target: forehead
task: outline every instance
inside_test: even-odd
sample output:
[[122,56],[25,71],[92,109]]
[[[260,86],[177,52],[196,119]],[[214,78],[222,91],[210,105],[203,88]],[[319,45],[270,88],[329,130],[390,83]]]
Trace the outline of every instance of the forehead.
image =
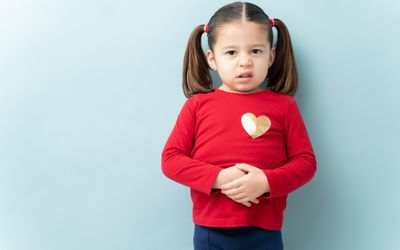
[[254,44],[263,44],[267,45],[268,41],[267,37],[266,26],[252,22],[235,22],[229,23],[223,25],[218,28],[217,33],[217,37],[215,47],[221,49],[227,46],[246,47],[250,46]]

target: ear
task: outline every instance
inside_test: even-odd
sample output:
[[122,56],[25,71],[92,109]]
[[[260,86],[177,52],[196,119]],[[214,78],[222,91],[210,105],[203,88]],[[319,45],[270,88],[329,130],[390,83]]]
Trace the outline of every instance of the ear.
[[210,67],[215,71],[217,69],[215,60],[215,56],[213,52],[209,49],[208,50],[206,54],[207,60]]
[[275,59],[276,55],[276,51],[275,47],[273,47],[270,52],[269,63],[268,67],[269,69],[272,65]]

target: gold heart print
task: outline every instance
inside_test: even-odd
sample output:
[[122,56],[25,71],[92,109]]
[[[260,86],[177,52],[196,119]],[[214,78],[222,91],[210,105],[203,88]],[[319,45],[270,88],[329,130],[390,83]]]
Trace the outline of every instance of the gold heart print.
[[266,116],[265,115],[261,115],[257,117],[254,114],[250,113],[245,113],[241,118],[241,122],[243,127],[248,134],[254,139],[259,137],[267,131],[268,131],[271,125],[271,123],[270,119]]

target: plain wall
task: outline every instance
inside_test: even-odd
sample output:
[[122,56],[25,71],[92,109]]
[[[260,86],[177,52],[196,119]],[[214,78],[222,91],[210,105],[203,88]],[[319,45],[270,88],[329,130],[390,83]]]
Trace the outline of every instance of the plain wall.
[[[193,227],[189,189],[165,177],[161,171],[161,151],[185,99],[181,85],[182,63],[188,37],[195,26],[206,23],[216,10],[231,1],[156,1],[0,0],[0,250],[27,250],[192,249]],[[397,248],[400,222],[399,179],[400,172],[399,143],[400,39],[400,3],[394,0],[348,1],[329,0],[281,1],[253,1],[265,10],[269,16],[283,20],[290,31],[300,74],[299,90],[295,98],[300,108],[317,156],[318,170],[312,181],[289,195],[283,230],[285,250],[335,250],[372,249],[391,250]]]

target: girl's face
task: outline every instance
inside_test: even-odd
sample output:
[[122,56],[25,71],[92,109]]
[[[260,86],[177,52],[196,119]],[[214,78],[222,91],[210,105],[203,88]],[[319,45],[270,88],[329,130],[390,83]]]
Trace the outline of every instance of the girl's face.
[[260,86],[266,78],[269,68],[272,64],[275,58],[275,48],[270,49],[269,43],[267,39],[266,27],[263,27],[259,24],[245,21],[241,22],[228,23],[216,30],[217,34],[216,44],[214,46],[214,51],[207,50],[207,59],[209,64],[212,69],[217,71],[222,81],[220,89],[230,92],[249,93],[257,92],[263,89]]

